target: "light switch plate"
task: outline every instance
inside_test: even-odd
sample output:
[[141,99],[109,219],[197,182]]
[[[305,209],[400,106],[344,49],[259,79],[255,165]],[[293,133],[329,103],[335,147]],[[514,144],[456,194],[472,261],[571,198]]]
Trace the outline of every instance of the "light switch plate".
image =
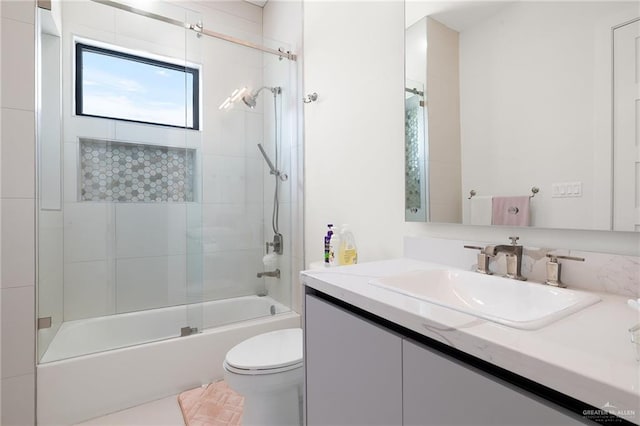
[[553,198],[563,198],[582,197],[582,182],[565,182],[563,183],[553,183],[551,192]]

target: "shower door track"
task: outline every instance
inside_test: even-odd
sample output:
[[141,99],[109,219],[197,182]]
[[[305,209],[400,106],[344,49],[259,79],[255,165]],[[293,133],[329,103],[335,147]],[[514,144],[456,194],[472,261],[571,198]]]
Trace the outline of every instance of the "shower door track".
[[277,55],[280,59],[285,58],[293,61],[297,61],[297,56],[289,51],[284,51],[281,49],[276,50],[234,37],[220,33],[205,29],[201,23],[193,24],[181,21],[151,12],[113,1],[109,0],[91,0],[94,2],[122,10],[142,16],[160,21],[202,34],[215,38],[223,40],[267,53]]

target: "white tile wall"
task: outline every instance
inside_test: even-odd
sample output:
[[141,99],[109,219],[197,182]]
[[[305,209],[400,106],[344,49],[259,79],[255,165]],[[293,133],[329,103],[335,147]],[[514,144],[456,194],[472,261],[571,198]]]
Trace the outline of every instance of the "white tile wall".
[[34,360],[33,356],[35,345],[33,331],[35,314],[34,307],[35,303],[34,286],[25,286],[13,288],[2,288],[2,312],[3,318],[1,323],[2,349],[2,379],[13,377],[34,372]]
[[186,253],[186,228],[187,224],[186,205],[181,203],[120,203],[115,205],[116,215],[116,250],[115,254],[117,258],[177,255]]
[[65,202],[75,202],[79,201],[78,177],[79,171],[79,166],[78,162],[79,158],[79,145],[77,141],[69,143],[63,143],[63,193]]
[[105,260],[98,261],[65,263],[64,270],[64,317],[65,321],[111,314],[115,313],[114,275],[112,262]]
[[170,256],[122,259],[116,261],[116,313],[148,309],[171,305],[184,304],[186,299],[186,285],[187,267],[186,256]]
[[203,214],[202,232],[203,252],[209,252],[235,250],[258,249],[264,247],[263,236],[263,204],[204,204],[202,208]]
[[91,2],[76,2],[71,6],[62,4],[62,12],[63,24],[65,29],[75,29],[78,25],[82,25],[88,28],[111,33],[115,33],[116,23],[116,17],[117,9]]
[[245,146],[245,156],[253,158],[261,158],[261,154],[257,146],[258,143],[262,143],[264,147],[265,138],[264,137],[264,126],[262,114],[254,112],[245,112],[245,129],[246,133]]
[[[236,108],[225,111],[218,110],[219,113],[214,115],[208,115],[213,119],[207,123],[207,131],[215,131],[218,135],[206,140],[206,148],[205,152],[218,155],[227,156],[241,156],[245,155],[245,139],[246,113],[239,108]],[[233,92],[230,92],[228,96]]]
[[251,203],[260,203],[262,199],[262,160],[255,158],[227,157],[208,155],[203,155],[203,203],[230,203],[234,204]]
[[35,281],[35,236],[34,199],[2,198],[2,216],[1,220],[2,228],[1,242],[2,246],[2,258],[1,287],[33,286]]
[[112,254],[114,241],[115,209],[112,203],[65,203],[64,208],[64,255],[65,263],[98,260],[104,260]]
[[[78,137],[92,138],[106,140],[110,140],[115,138],[115,125],[112,121],[97,118],[77,116],[72,115],[72,111],[69,102],[71,102],[72,94],[67,94],[68,90],[63,91],[63,133],[65,140],[65,150],[68,144],[78,144]],[[63,76],[65,75],[63,70]]]
[[34,112],[14,109],[2,109],[3,118],[1,155],[2,161],[2,180],[3,184],[2,191],[3,197],[22,198],[33,198],[35,189],[34,177],[35,177],[34,169],[35,147],[33,143],[25,143],[25,140],[34,139]]
[[4,1],[0,3],[0,7],[2,8],[1,15],[2,17],[18,21],[29,24],[34,24],[35,18],[33,6],[33,2],[29,1],[21,1],[15,0],[13,1]]
[[211,28],[216,28],[221,24],[243,31],[261,34],[260,30],[262,25],[262,9],[246,2],[202,2],[193,0],[186,3],[185,7],[202,12],[206,18],[205,25]]
[[262,271],[262,265],[263,249],[256,249],[252,250],[226,251],[203,254],[203,295],[205,300],[226,298],[249,294],[256,294],[264,291],[264,281],[256,277],[257,273]]
[[[5,42],[0,53],[3,80],[2,103],[3,108],[10,108],[34,112],[35,86],[34,82],[35,76],[35,59],[34,48],[35,44],[34,27],[33,23],[25,23],[3,17],[2,28],[2,38]],[[26,2],[34,5],[31,1]]]
[[155,144],[173,147],[180,147],[199,148],[201,136],[199,132],[195,131],[186,131],[183,129],[171,128],[140,124],[123,122],[114,122],[115,133],[114,136],[116,140],[155,145]]
[[[115,31],[118,36],[153,43],[165,49],[174,49],[179,52],[184,52],[185,40],[188,31],[181,27],[168,25],[162,22],[153,20],[126,12],[118,10],[116,12],[115,27]],[[174,15],[176,19],[185,21],[185,15],[184,11],[177,11]],[[165,14],[164,16],[170,16]]]
[[34,347],[35,335],[34,331],[35,279],[34,197],[35,141],[34,135],[35,103],[35,1],[20,1],[1,1],[0,6],[0,76],[0,114],[3,125],[0,133],[1,171],[1,190],[0,225],[2,233],[0,240],[1,254],[0,273],[0,324],[1,348],[0,423],[4,425],[33,425],[35,421],[35,379],[34,370],[35,352]]

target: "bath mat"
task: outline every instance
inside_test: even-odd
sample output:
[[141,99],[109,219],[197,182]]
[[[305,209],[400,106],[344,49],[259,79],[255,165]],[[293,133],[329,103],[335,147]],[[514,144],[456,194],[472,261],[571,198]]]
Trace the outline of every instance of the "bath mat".
[[219,381],[206,386],[186,391],[182,393],[178,396],[178,400],[184,419],[186,426],[240,426],[242,416],[244,397],[240,395],[228,387],[224,381]]

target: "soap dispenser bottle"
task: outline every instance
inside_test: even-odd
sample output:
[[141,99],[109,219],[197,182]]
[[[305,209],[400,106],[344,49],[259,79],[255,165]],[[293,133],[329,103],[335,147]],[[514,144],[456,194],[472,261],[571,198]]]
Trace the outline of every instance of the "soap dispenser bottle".
[[340,235],[338,232],[334,232],[330,238],[329,251],[329,266],[338,266],[339,264],[338,254],[340,245]]
[[350,231],[349,226],[345,224],[342,227],[340,235],[340,246],[338,254],[339,258],[339,265],[352,265],[357,263],[357,249],[354,234]]
[[330,262],[330,244],[331,238],[334,232],[333,231],[333,224],[329,224],[327,225],[328,229],[327,233],[324,237],[324,254],[323,259],[325,266],[328,266]]

